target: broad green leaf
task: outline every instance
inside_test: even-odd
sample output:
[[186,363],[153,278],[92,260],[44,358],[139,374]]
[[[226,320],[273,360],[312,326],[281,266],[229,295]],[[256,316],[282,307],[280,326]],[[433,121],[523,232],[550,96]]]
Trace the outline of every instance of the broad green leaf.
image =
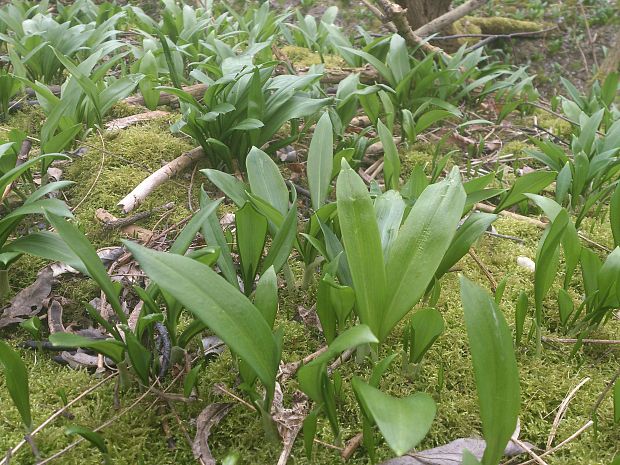
[[275,388],[275,378],[280,358],[279,348],[271,329],[258,309],[232,285],[210,268],[189,258],[177,255],[153,251],[125,240],[124,245],[131,252],[147,275],[163,289],[174,297],[188,310],[204,323],[228,345],[232,351],[248,364],[265,386],[271,399]]
[[221,198],[203,207],[197,212],[193,216],[175,240],[170,249],[170,253],[179,254],[185,254],[195,239],[196,235],[208,220],[209,217],[214,214],[222,200]]
[[121,362],[123,358],[123,354],[125,350],[125,346],[119,341],[112,339],[103,340],[87,338],[74,333],[55,333],[49,335],[49,340],[54,346],[72,348],[89,348],[108,357],[117,363]]
[[392,132],[379,120],[377,123],[377,130],[384,149],[384,172],[386,189],[391,189],[398,190],[399,185],[400,167],[400,160],[396,145],[393,139]]
[[464,223],[459,227],[435,274],[435,278],[438,279],[442,276],[464,256],[468,252],[470,248],[484,233],[493,222],[497,219],[497,215],[477,212],[474,212],[468,216]]
[[145,348],[128,326],[123,327],[127,350],[131,363],[132,367],[138,375],[141,381],[146,385],[148,385],[150,381],[150,370],[153,356],[151,352]]
[[[218,258],[217,263],[224,277],[235,287],[239,287],[236,270],[232,258],[230,248],[222,230],[220,223],[215,210],[202,225],[202,233],[208,245],[219,247],[221,253]],[[201,209],[207,208],[211,204],[215,202],[209,198],[205,191],[201,189],[200,200]]]
[[59,216],[46,211],[46,216],[49,222],[54,228],[69,248],[82,262],[87,271],[89,276],[95,281],[105,294],[116,315],[122,323],[127,323],[127,317],[121,306],[118,296],[118,290],[111,280],[106,270],[92,245],[84,235],[75,226]]
[[337,323],[343,324],[353,308],[355,301],[355,294],[352,288],[338,284],[328,272],[319,283],[319,287],[317,295],[316,310],[320,320],[326,340],[330,345],[336,336],[336,329]]
[[198,376],[200,372],[203,367],[203,363],[201,362],[192,368],[189,372],[185,377],[183,391],[184,397],[189,398],[196,384]]
[[328,112],[325,112],[319,120],[314,133],[308,150],[307,165],[307,175],[313,209],[316,211],[323,205],[327,196],[332,176],[333,154],[333,127]]
[[322,375],[327,376],[326,365],[329,361],[348,349],[352,349],[361,345],[375,343],[379,342],[366,324],[359,324],[348,329],[341,334],[329,345],[327,350],[317,358],[300,368],[297,375],[301,389],[313,400],[320,404],[323,400],[322,388],[323,382]]
[[252,194],[262,198],[279,211],[282,215],[286,215],[289,209],[289,192],[278,167],[268,155],[260,149],[253,147],[249,153],[246,160],[247,173]]
[[520,395],[519,376],[510,331],[503,315],[490,295],[484,290],[461,275],[460,282],[465,321],[474,369],[484,438],[486,445],[482,461],[483,465],[497,465],[503,455],[505,448],[515,429],[520,408]]
[[536,258],[535,277],[534,275],[535,287],[534,291],[535,297],[536,321],[539,326],[542,322],[542,315],[543,301],[550,288],[556,276],[558,263],[558,252],[560,243],[569,220],[567,212],[563,210],[556,215],[554,220],[548,228],[540,244]]
[[66,264],[85,274],[88,274],[87,269],[79,258],[57,234],[45,231],[42,231],[23,236],[13,241],[3,248],[4,251],[14,251],[28,254],[54,261],[58,261]]
[[210,169],[205,169],[200,171],[226,195],[240,208],[248,201],[246,193],[248,189],[247,185],[233,176],[218,170]]
[[386,278],[380,235],[375,216],[374,208],[369,194],[363,181],[350,167],[347,162],[343,159],[341,172],[338,177],[336,192],[339,218],[344,248],[346,255],[356,296],[358,314],[362,323],[368,325],[373,333],[379,332],[385,306]]
[[275,235],[272,240],[270,249],[265,258],[263,264],[263,269],[274,265],[275,272],[279,272],[287,261],[295,242],[297,231],[297,211],[296,192],[293,188],[293,201],[290,209],[287,213],[282,224]]
[[82,437],[89,442],[98,449],[101,453],[106,454],[108,453],[108,449],[106,445],[102,435],[90,429],[81,426],[75,425],[71,425],[65,429],[65,435],[73,435],[77,434]]
[[494,213],[497,213],[508,208],[513,205],[525,200],[524,193],[532,193],[536,194],[553,182],[556,176],[556,172],[536,171],[524,175],[518,178],[514,183],[511,188],[502,199],[496,208]]
[[420,363],[425,354],[435,341],[443,332],[445,327],[443,318],[440,312],[434,308],[424,308],[415,312],[412,317],[409,325],[410,337],[410,361],[414,363]]
[[245,292],[248,296],[251,291],[255,276],[261,259],[266,238],[268,224],[264,216],[258,213],[250,203],[248,203],[237,211],[235,217],[236,231],[238,252],[239,252]]
[[390,190],[376,198],[374,204],[375,212],[381,238],[383,257],[386,258],[389,254],[389,249],[397,237],[401,224],[402,219],[405,211],[406,205],[398,191]]
[[358,377],[354,377],[352,383],[355,393],[366,415],[376,423],[387,443],[397,456],[402,456],[419,443],[427,434],[435,417],[436,411],[436,404],[430,395],[425,393],[417,393],[404,398],[394,398],[367,384]]
[[0,362],[3,366],[4,370],[5,385],[14,404],[19,412],[23,423],[27,431],[30,431],[32,427],[31,409],[29,397],[29,392],[28,373],[24,364],[17,352],[0,339]]
[[524,327],[525,319],[527,315],[528,311],[529,305],[527,294],[523,291],[521,291],[517,300],[515,312],[515,345],[519,346],[522,338]]
[[610,203],[610,221],[615,247],[620,246],[620,182],[619,182],[611,198]]
[[278,307],[278,286],[276,273],[271,265],[261,276],[257,284],[254,299],[254,304],[262,314],[269,326],[273,328]]
[[[396,324],[409,312],[422,296],[433,277],[452,241],[463,210],[466,195],[461,183],[458,168],[455,167],[447,179],[426,188],[416,202],[411,210],[390,250],[386,263],[386,274],[389,278],[386,295],[388,299],[387,310],[381,320],[380,340],[384,340]],[[377,289],[379,280],[372,285],[373,291]]]
[[565,326],[570,316],[574,310],[574,304],[572,299],[566,290],[561,287],[558,292],[558,305],[561,325]]

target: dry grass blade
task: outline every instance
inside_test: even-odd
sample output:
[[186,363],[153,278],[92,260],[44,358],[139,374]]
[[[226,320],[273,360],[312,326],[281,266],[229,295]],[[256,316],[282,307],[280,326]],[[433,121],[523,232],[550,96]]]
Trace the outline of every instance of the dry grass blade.
[[588,376],[580,381],[574,389],[570,391],[560,405],[552,426],[546,445],[546,449],[550,449],[551,447],[561,421],[563,419],[568,407],[568,405],[579,389],[585,384],[591,380]]

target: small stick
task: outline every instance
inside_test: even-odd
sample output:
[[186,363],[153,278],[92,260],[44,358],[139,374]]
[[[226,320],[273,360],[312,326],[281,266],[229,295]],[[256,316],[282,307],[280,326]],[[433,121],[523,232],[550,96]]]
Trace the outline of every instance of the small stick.
[[523,244],[525,243],[525,240],[521,238],[514,236],[506,235],[498,233],[491,231],[485,231],[485,233],[491,236],[500,238],[510,240]]
[[579,342],[589,344],[616,345],[620,344],[620,340],[593,339],[587,339],[565,338],[552,338],[544,336],[542,338],[543,342],[554,343],[562,343],[573,344]]
[[579,389],[591,379],[586,377],[572,390],[569,393],[565,398],[560,405],[552,426],[546,445],[546,449],[550,449],[551,447],[561,421],[563,419],[568,407],[568,405]]
[[[580,435],[595,423],[590,419],[586,424],[566,439],[553,448],[548,450],[538,456],[542,458],[556,451],[565,445],[572,441]],[[526,461],[517,465],[528,465],[535,462],[535,458],[530,460]]]
[[346,443],[345,448],[342,450],[341,455],[342,459],[346,461],[350,459],[353,454],[359,447],[363,439],[363,433],[358,433]]
[[163,205],[154,208],[148,211],[140,212],[131,216],[124,218],[120,218],[113,220],[103,222],[103,227],[106,229],[113,229],[120,228],[131,225],[141,220],[149,217],[153,214],[157,212],[169,210],[174,207],[174,202],[170,202]]
[[470,249],[468,253],[471,257],[474,260],[490,282],[493,291],[494,293],[497,289],[498,284],[491,273],[477,255],[473,249]]
[[[70,408],[70,407],[118,374],[118,372],[114,372],[101,380],[93,386],[83,392],[75,398],[59,409],[57,410],[36,428],[32,432],[30,435],[33,436],[39,432]],[[8,465],[7,457],[15,455],[22,446],[26,444],[26,440],[22,440],[18,444],[8,451],[5,458],[0,461],[0,465]]]
[[611,390],[620,376],[620,368],[614,375],[605,388],[601,393],[597,399],[592,409],[592,416],[594,416],[597,410],[610,390]]
[[513,442],[519,446],[524,450],[531,456],[532,456],[534,461],[538,463],[540,465],[549,465],[538,455],[526,444],[517,438],[512,437],[511,440]]

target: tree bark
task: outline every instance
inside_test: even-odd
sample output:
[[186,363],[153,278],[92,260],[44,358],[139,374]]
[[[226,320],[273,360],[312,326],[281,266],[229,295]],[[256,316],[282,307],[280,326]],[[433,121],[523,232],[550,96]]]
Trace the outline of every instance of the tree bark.
[[397,3],[402,7],[407,9],[407,18],[412,29],[415,30],[423,26],[438,17],[449,11],[452,1],[453,0],[397,0]]

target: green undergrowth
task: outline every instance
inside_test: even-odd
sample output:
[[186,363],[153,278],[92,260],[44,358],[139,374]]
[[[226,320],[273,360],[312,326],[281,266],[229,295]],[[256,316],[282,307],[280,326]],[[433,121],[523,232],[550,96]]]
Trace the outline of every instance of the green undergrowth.
[[[402,375],[400,357],[382,380],[381,388],[394,396],[404,396],[416,391],[427,391],[438,402],[438,414],[431,430],[419,449],[437,446],[461,437],[479,437],[480,425],[473,375],[460,302],[457,274],[461,272],[488,288],[489,282],[476,263],[468,256],[442,282],[442,294],[438,304],[446,321],[446,331],[431,349],[418,376],[414,380]],[[612,347],[588,346],[570,358],[571,344],[546,343],[541,357],[536,357],[531,346],[517,349],[522,389],[521,438],[540,447],[545,445],[558,407],[569,391],[584,377],[590,378],[573,399],[558,430],[556,443],[568,437],[588,421],[592,406],[618,366],[618,351]],[[175,416],[170,410],[151,406],[155,396],[149,394],[141,403],[104,431],[115,464],[193,463],[191,452]],[[532,273],[516,264],[516,256],[523,255],[533,259],[541,231],[531,225],[502,217],[496,224],[497,232],[522,238],[523,244],[507,239],[486,236],[473,248],[497,281],[509,276],[501,307],[510,323],[514,322],[514,304],[521,290],[533,296]],[[238,452],[245,464],[269,464],[277,462],[281,445],[264,440],[260,418],[239,403],[213,431],[210,442],[216,458],[221,459],[231,452]],[[61,405],[55,390],[64,388],[69,400],[97,381],[93,375],[60,367],[50,360],[48,355],[21,350],[30,370],[32,399],[36,425]],[[607,464],[614,455],[620,442],[620,432],[612,425],[612,406],[609,398],[600,406],[597,435],[592,428],[548,459],[548,464]],[[314,302],[314,290],[289,292],[282,283],[278,325],[284,328],[285,338],[283,361],[288,362],[299,360],[324,344],[320,334],[297,320],[298,306],[309,308]],[[113,383],[109,382],[70,410],[75,420],[61,418],[38,435],[38,445],[45,456],[69,444],[63,432],[66,425],[72,423],[95,427],[119,413],[113,406]],[[214,387],[221,382],[230,391],[242,396],[235,386],[238,382],[229,352],[207,364],[199,383],[200,401],[190,404],[174,404],[183,428],[193,437],[197,415],[208,403],[235,401]],[[340,406],[343,439],[348,439],[360,431],[361,418],[348,382],[353,375],[368,377],[369,366],[350,360],[339,370],[345,381]],[[292,464],[330,464],[339,462],[338,452],[315,444],[313,459],[307,461],[300,437],[294,446]],[[20,441],[19,419],[16,411],[9,407],[0,420],[0,451]],[[61,459],[60,464],[100,464],[100,456],[92,448],[82,445]],[[401,323],[382,348],[381,356],[400,350]],[[557,309],[551,297],[546,301],[547,327],[558,327]],[[618,338],[620,323],[612,321],[594,337]],[[286,407],[290,407],[297,384],[293,378],[283,387]],[[170,450],[161,427],[162,417],[166,420],[177,444]],[[334,441],[327,423],[320,421],[318,439],[330,443]],[[609,244],[608,232],[596,226],[589,234],[592,239]],[[130,390],[120,396],[122,408],[131,404],[140,394]],[[361,448],[348,463],[361,464],[369,463]],[[22,453],[11,463],[34,464],[29,454]],[[0,405],[10,405],[6,389],[0,387]],[[379,459],[389,458],[390,452],[383,444],[379,450]],[[15,344],[27,336],[19,329],[11,340]],[[299,281],[302,268],[294,262],[292,268]],[[60,286],[60,293],[70,293],[69,281]],[[437,384],[441,366],[444,373],[443,388]],[[550,338],[562,335],[545,331]]]

